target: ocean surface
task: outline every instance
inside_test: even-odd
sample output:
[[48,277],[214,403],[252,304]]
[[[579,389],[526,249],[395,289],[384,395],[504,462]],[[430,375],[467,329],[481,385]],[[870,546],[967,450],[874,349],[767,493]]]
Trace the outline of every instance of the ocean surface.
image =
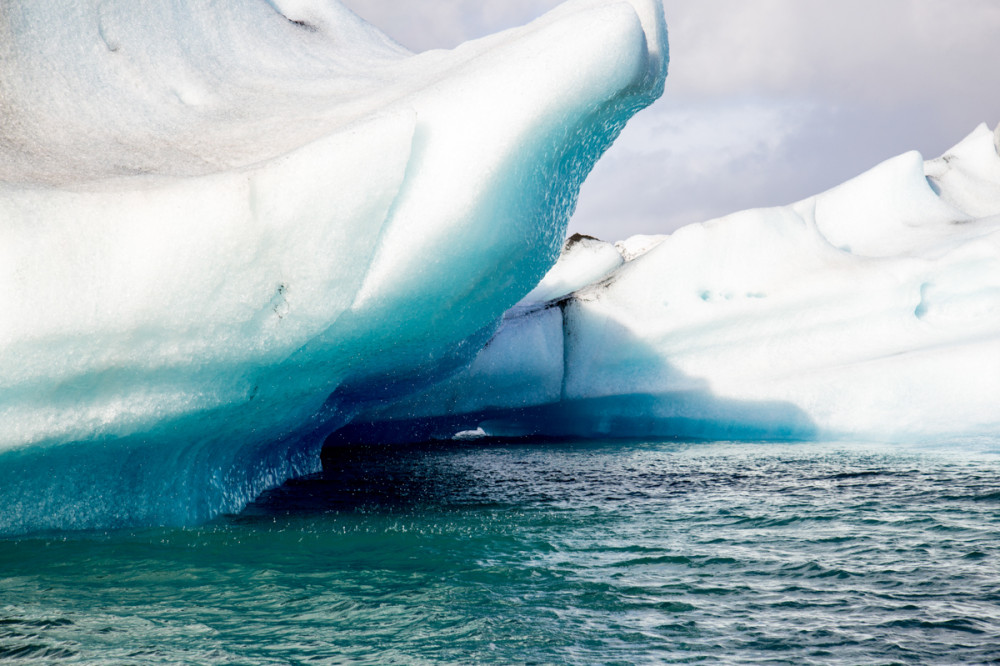
[[43,535],[0,540],[0,660],[6,663],[155,664],[969,664],[1000,663],[1000,444],[963,441],[946,446],[676,442],[463,443],[391,449],[358,446],[330,453],[324,474],[284,485],[243,512],[196,528]]

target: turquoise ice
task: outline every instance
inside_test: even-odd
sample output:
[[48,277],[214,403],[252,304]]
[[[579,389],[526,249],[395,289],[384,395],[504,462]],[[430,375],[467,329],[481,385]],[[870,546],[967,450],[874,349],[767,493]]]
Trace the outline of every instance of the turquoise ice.
[[2,1],[0,36],[0,358],[0,531],[199,521],[240,507],[264,489],[318,466],[318,450],[326,434],[348,421],[360,401],[401,395],[467,364],[496,329],[503,312],[528,292],[556,259],[581,180],[632,114],[661,94],[667,60],[665,25],[659,3],[574,0],[525,27],[442,51],[412,55],[332,0],[200,0],[33,2]]

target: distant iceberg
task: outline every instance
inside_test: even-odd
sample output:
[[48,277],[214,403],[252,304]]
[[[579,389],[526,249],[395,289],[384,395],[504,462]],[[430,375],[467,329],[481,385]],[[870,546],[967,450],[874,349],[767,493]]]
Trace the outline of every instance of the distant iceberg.
[[468,365],[495,331],[504,312],[532,289],[556,259],[581,181],[630,116],[661,94],[667,65],[666,27],[657,0],[572,0],[527,26],[446,50],[412,55],[332,0],[75,0],[0,1],[0,469],[0,532],[192,522],[239,509],[263,490],[318,467],[321,441],[364,406],[418,390]]
[[468,369],[415,396],[368,410],[339,436],[348,439],[446,438],[456,432],[476,430],[493,436],[662,436],[728,438],[847,438],[922,441],[1000,434],[1000,136],[983,125],[943,156],[926,162],[915,151],[898,156],[831,190],[786,207],[746,211],[681,229],[668,236],[637,237],[614,245],[587,238],[570,239],[559,262],[533,292],[505,315],[504,323]]

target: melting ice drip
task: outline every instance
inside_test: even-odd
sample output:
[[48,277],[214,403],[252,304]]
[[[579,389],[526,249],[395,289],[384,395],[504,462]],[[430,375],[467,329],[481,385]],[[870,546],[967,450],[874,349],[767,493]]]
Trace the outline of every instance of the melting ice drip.
[[442,51],[411,55],[333,0],[156,0],[139,4],[125,0],[0,0],[0,333],[0,532],[195,521],[239,508],[267,487],[316,468],[323,436],[348,421],[360,404],[406,394],[467,365],[495,330],[504,311],[530,290],[554,262],[582,179],[633,113],[659,96],[667,70],[666,28],[656,0],[573,0],[525,27]]

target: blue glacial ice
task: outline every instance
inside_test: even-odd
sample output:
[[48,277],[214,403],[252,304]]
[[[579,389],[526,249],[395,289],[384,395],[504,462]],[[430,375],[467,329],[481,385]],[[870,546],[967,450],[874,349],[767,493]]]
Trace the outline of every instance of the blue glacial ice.
[[924,161],[916,151],[900,155],[831,190],[789,206],[746,211],[683,228],[670,235],[636,237],[613,245],[586,238],[571,239],[558,263],[533,292],[505,315],[504,324],[468,368],[431,388],[388,405],[375,405],[338,434],[341,439],[447,438],[459,433],[501,436],[668,436],[745,439],[768,438],[838,438],[915,442],[996,436],[1000,429],[1000,137],[983,125],[940,158]]
[[572,0],[527,26],[442,51],[412,55],[332,0],[153,0],[139,4],[125,0],[0,0],[0,507],[0,533],[199,521],[238,509],[266,488],[317,468],[323,439],[363,409],[417,391],[468,365],[493,335],[504,312],[531,290],[557,258],[579,185],[631,115],[661,94],[667,63],[666,26],[657,0]]
[[786,207],[745,211],[659,236],[635,237],[613,244],[580,235],[562,243],[579,184],[631,115],[661,94],[667,65],[666,29],[658,0],[572,0],[530,25],[447,50],[411,55],[332,0],[156,0],[138,5],[124,0],[0,0],[0,419],[0,532],[190,523],[239,509],[263,490],[317,469],[322,441],[423,439],[501,435],[920,440],[997,435],[1000,424],[1000,135],[982,126],[938,160],[904,153],[837,187]]

